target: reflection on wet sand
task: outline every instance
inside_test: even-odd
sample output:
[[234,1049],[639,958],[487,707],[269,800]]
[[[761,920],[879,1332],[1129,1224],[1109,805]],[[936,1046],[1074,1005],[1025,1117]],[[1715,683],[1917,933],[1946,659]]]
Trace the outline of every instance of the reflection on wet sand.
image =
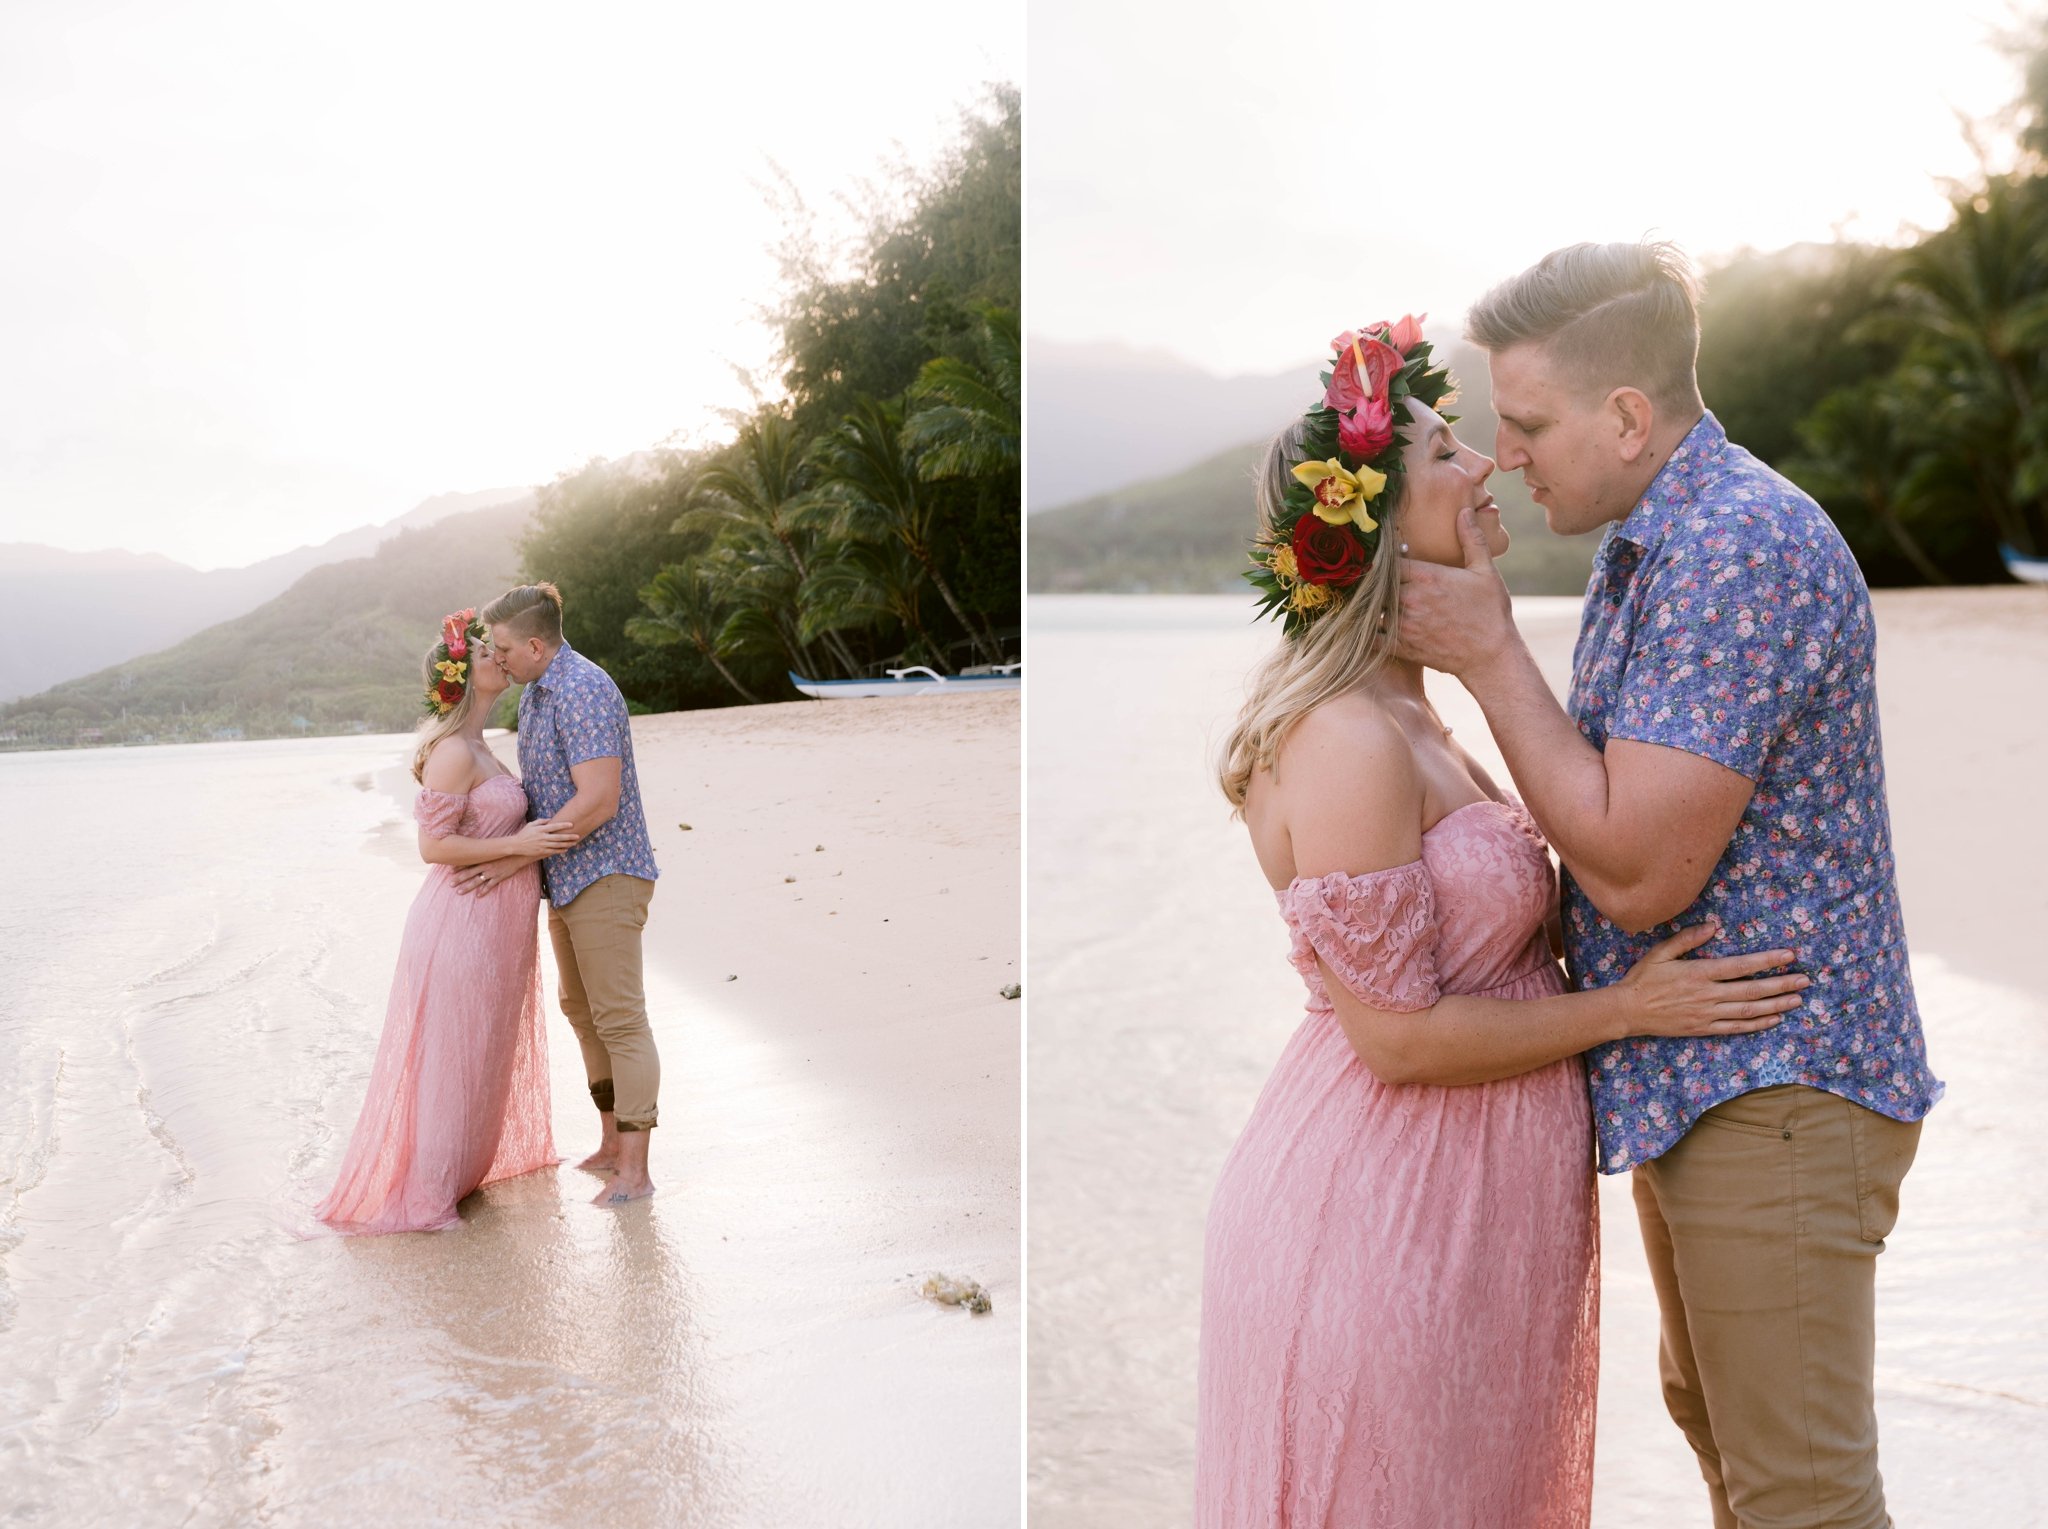
[[[306,1303],[280,1326],[282,1351],[330,1349],[335,1328],[359,1337],[338,1360],[284,1392],[284,1409],[311,1435],[293,1452],[313,1459],[316,1493],[380,1516],[403,1508],[445,1522],[471,1522],[480,1500],[515,1518],[566,1523],[601,1503],[631,1506],[631,1521],[707,1526],[736,1522],[744,1476],[725,1432],[695,1314],[698,1300],[678,1249],[657,1219],[576,1214],[575,1182],[541,1172],[489,1188],[466,1203],[457,1234],[340,1240],[318,1245],[320,1304]],[[352,1452],[377,1467],[336,1484],[324,1461]]]

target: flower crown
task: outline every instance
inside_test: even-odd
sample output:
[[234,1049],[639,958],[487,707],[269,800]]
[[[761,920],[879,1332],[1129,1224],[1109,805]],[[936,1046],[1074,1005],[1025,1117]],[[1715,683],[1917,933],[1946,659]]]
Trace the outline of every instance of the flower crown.
[[430,668],[440,678],[426,688],[423,699],[423,710],[427,715],[444,716],[460,703],[467,691],[471,645],[488,643],[488,628],[476,618],[476,611],[472,608],[444,616],[441,641],[431,653]]
[[1305,459],[1295,466],[1271,532],[1254,546],[1246,577],[1260,593],[1258,617],[1280,612],[1287,637],[1299,636],[1316,617],[1340,605],[1343,591],[1358,583],[1374,566],[1380,528],[1369,507],[1399,483],[1405,422],[1401,406],[1410,397],[1436,410],[1455,392],[1448,370],[1431,365],[1431,345],[1422,338],[1421,317],[1409,315],[1393,326],[1383,322],[1336,336],[1331,369],[1322,373],[1324,401],[1305,412]]

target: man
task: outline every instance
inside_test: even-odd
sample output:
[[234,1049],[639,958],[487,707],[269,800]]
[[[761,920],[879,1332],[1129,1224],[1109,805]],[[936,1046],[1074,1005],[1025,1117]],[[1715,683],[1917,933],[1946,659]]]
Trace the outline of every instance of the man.
[[1925,1115],[1942,1090],[1927,1065],[1903,939],[1882,771],[1869,592],[1841,537],[1810,497],[1729,440],[1697,392],[1697,278],[1672,246],[1612,243],[1561,249],[1490,293],[1468,315],[1468,336],[1489,353],[1500,467],[1519,471],[1559,535],[1608,527],[1588,589],[1567,709],[1559,708],[1517,632],[1474,512],[1461,514],[1466,569],[1406,566],[1399,623],[1403,654],[1457,675],[1480,703],[1523,797],[1563,862],[1566,959],[1577,986],[1607,986],[1674,927],[1714,920],[1722,931],[1702,955],[1787,946],[1814,983],[1779,1028],[1711,1042],[1630,1038],[1587,1055],[1601,1171],[1629,1171],[1662,1313],[1661,1371],[1667,1406],[1700,1459],[1718,1529],[1887,1525],[1873,1404],[1874,1270]]
[[[513,588],[483,609],[498,663],[524,687],[518,708],[518,752],[531,818],[567,821],[580,835],[575,846],[541,863],[550,934],[560,971],[560,1005],[575,1030],[601,1124],[601,1145],[577,1166],[613,1177],[592,1203],[614,1207],[654,1193],[648,1169],[649,1134],[657,1123],[659,1060],[647,1018],[642,979],[641,937],[657,873],[643,814],[625,700],[607,674],[563,641],[561,595],[551,583]],[[459,886],[474,878],[486,887],[502,872],[488,864],[458,875]]]

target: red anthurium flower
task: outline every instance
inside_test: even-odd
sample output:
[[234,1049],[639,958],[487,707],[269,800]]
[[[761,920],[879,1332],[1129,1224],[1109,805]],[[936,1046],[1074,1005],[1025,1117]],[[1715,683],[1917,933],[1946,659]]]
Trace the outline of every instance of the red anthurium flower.
[[1390,327],[1384,323],[1371,326],[1370,332],[1376,333],[1384,329],[1392,328],[1387,342],[1405,357],[1423,338],[1421,325],[1426,316],[1409,315]]
[[1326,395],[1326,405],[1344,415],[1375,398],[1384,401],[1387,384],[1402,365],[1402,355],[1394,347],[1355,331],[1348,331],[1333,340],[1337,353]]

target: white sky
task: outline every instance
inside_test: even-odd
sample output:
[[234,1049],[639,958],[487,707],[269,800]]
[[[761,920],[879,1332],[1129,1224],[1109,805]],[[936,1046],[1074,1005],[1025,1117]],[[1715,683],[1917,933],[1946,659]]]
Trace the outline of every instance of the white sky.
[[1974,170],[1956,115],[1999,111],[2018,93],[2017,71],[1988,41],[2015,18],[2002,4],[1880,0],[1567,0],[1461,0],[1448,4],[1280,0],[1256,7],[1229,0],[1029,0],[1027,325],[1033,336],[1072,341],[1112,340],[1168,352],[1224,374],[1297,364],[1342,327],[1418,310],[1450,323],[1488,286],[1562,244],[1662,234],[1701,256],[1831,237],[1895,238],[1904,224],[1939,226],[1947,206],[1934,180]]
[[762,368],[774,344],[755,312],[776,296],[776,224],[758,190],[776,161],[820,211],[897,154],[928,163],[990,80],[1019,81],[1023,66],[1020,6],[893,0],[870,5],[490,4],[214,0],[184,5],[70,0],[0,8],[0,515],[0,540],[161,552],[201,567],[237,565],[401,513],[432,493],[544,481],[594,455],[617,456],[714,423],[717,408],[746,400],[731,367]]

